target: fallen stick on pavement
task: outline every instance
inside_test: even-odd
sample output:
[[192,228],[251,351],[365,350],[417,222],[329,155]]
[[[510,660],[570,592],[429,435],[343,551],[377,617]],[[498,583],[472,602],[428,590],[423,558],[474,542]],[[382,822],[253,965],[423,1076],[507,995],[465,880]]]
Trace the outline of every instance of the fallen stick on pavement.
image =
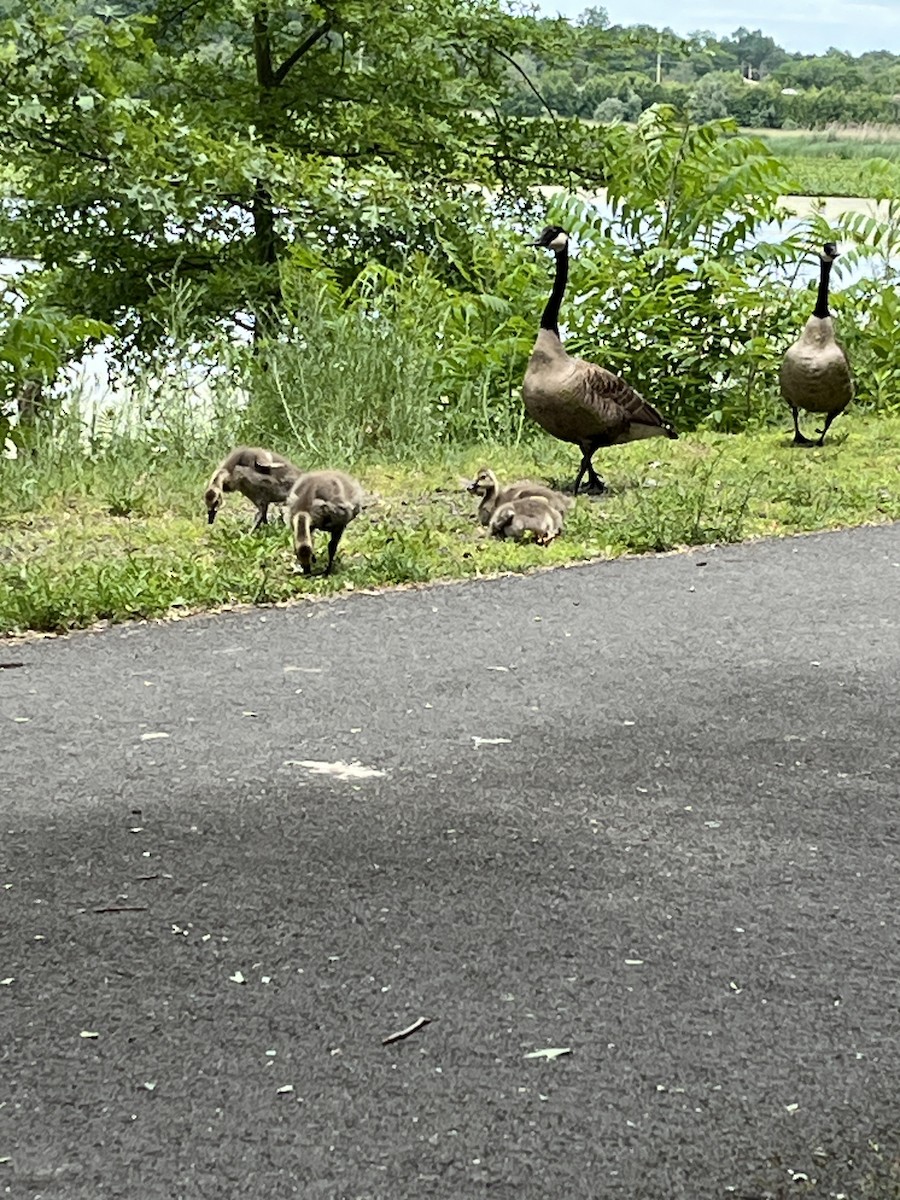
[[431,1018],[420,1017],[412,1024],[406,1028],[390,1035],[382,1040],[382,1044],[387,1045],[400,1040],[404,1039],[431,1022]]

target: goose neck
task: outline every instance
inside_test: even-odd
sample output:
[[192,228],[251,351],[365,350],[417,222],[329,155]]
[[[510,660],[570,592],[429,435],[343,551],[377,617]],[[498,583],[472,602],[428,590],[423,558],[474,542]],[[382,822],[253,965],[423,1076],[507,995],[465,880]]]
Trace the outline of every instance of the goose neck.
[[825,318],[830,316],[828,304],[829,294],[829,283],[832,266],[832,262],[822,258],[820,266],[820,277],[816,305],[813,312],[814,317]]
[[540,322],[540,328],[551,332],[559,338],[558,318],[562,300],[566,289],[568,274],[568,247],[566,246],[556,252],[556,267],[554,283]]

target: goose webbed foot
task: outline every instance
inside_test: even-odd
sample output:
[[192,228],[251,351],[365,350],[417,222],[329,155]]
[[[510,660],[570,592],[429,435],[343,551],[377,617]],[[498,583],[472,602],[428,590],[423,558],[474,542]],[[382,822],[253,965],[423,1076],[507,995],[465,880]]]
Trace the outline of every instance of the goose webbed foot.
[[585,490],[589,494],[599,495],[606,491],[606,485],[596,472],[589,458],[584,455],[573,489],[573,494],[577,496],[583,478],[587,474],[587,486]]
[[793,419],[794,433],[793,445],[797,446],[810,447],[816,444],[813,441],[805,436],[801,431],[799,425],[799,416],[797,407],[792,407],[791,410]]

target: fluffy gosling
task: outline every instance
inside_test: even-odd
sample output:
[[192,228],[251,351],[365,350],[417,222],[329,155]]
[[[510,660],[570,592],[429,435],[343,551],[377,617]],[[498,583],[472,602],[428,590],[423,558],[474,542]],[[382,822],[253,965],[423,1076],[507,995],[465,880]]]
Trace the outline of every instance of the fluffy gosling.
[[304,574],[311,574],[314,560],[312,534],[315,529],[330,533],[327,565],[323,573],[327,575],[331,573],[337,548],[346,527],[359,513],[363,498],[362,488],[356,480],[343,472],[332,470],[323,470],[301,474],[292,487],[286,503],[285,518],[292,531],[294,551]]
[[544,499],[563,516],[571,507],[574,502],[568,497],[543,485],[527,480],[521,480],[502,488],[495,473],[487,467],[482,467],[474,480],[466,486],[468,491],[482,497],[478,512],[478,520],[483,526],[488,526],[494,513],[501,505],[526,497],[540,497]]
[[214,522],[225,493],[238,491],[245,496],[256,506],[257,514],[251,532],[268,523],[268,508],[270,504],[283,504],[301,471],[294,464],[264,448],[238,446],[217,466],[204,493],[209,525]]
[[563,513],[544,496],[524,496],[499,505],[491,516],[488,527],[491,534],[501,538],[511,538],[520,543],[530,532],[538,545],[546,546],[562,531]]

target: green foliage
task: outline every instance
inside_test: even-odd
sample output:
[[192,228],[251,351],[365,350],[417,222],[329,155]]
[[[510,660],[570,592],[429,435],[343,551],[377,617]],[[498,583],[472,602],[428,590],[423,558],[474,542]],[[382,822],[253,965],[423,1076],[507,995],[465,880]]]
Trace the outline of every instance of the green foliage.
[[200,0],[186,6],[165,1],[128,12],[87,8],[78,0],[14,0],[1,26],[4,72],[0,125],[18,183],[17,202],[0,209],[0,234],[10,256],[39,261],[44,269],[26,282],[53,307],[117,326],[124,351],[152,351],[172,291],[190,280],[203,300],[194,307],[193,335],[207,338],[223,333],[240,315],[263,337],[281,306],[281,271],[295,239],[325,237],[339,252],[343,287],[371,260],[397,268],[407,248],[429,241],[435,204],[461,197],[473,183],[521,194],[526,182],[583,167],[582,179],[597,182],[596,134],[571,127],[564,143],[553,126],[501,114],[513,54],[530,44],[552,59],[557,37],[529,18],[512,18],[496,0],[423,0],[415,5],[371,6],[358,0],[301,4]]
[[[682,433],[703,424],[730,431],[764,423],[782,411],[777,385],[779,359],[808,317],[813,297],[791,285],[799,264],[817,242],[851,237],[862,255],[882,244],[882,231],[864,224],[842,231],[813,218],[789,238],[770,246],[759,233],[777,215],[784,170],[757,139],[736,137],[728,122],[693,129],[662,107],[644,114],[637,129],[610,130],[613,159],[606,205],[598,207],[561,192],[534,221],[557,220],[574,233],[577,247],[563,319],[569,348],[620,372],[672,418]],[[373,452],[403,456],[479,440],[515,444],[534,435],[521,403],[520,384],[549,285],[549,258],[533,251],[523,233],[497,220],[482,199],[433,212],[431,250],[410,248],[396,269],[374,261],[345,285],[344,259],[322,243],[294,245],[281,271],[285,319],[273,336],[251,347],[217,346],[213,357],[228,368],[220,378],[221,410],[237,393],[239,437],[294,444],[301,462],[349,464]],[[880,281],[835,295],[835,309],[855,360],[868,378],[885,381],[865,402],[883,409],[897,403],[889,384],[900,353],[886,344],[872,373],[865,335],[873,309],[889,337],[890,284]],[[164,439],[172,445],[171,418]]]
[[65,363],[81,355],[90,344],[115,333],[111,326],[79,315],[70,316],[60,309],[35,303],[17,312],[14,293],[8,292],[4,303],[5,312],[0,317],[0,449],[8,438],[22,447],[31,435],[31,427],[41,411],[43,389],[54,382]]
[[900,323],[900,301],[897,288],[898,276],[897,262],[900,257],[900,200],[892,195],[882,197],[883,217],[855,214],[844,219],[842,233],[856,248],[847,257],[852,264],[861,254],[865,256],[874,269],[873,277],[864,278],[852,286],[844,298],[857,315],[855,320],[841,324],[841,334],[851,356],[857,378],[858,400],[878,410],[897,408],[900,392],[900,356],[897,333]]
[[777,215],[782,168],[757,140],[724,136],[734,127],[718,122],[697,129],[679,121],[671,110],[661,107],[644,113],[635,132],[613,130],[619,141],[606,198],[613,215],[573,197],[558,196],[551,205],[551,216],[578,236],[579,253],[572,269],[572,290],[581,299],[564,310],[570,348],[622,373],[685,430],[707,419],[722,428],[737,428],[768,415],[769,404],[760,405],[757,382],[771,372],[778,346],[767,335],[784,319],[790,302],[775,282],[793,251],[793,246],[771,247],[755,240],[757,228]]

